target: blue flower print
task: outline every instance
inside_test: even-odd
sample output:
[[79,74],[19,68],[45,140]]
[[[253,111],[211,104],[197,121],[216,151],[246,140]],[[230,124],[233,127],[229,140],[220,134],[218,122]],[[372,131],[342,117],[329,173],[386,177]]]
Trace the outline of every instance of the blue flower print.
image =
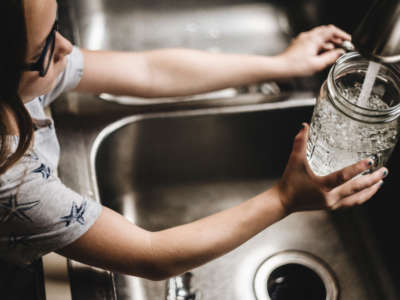
[[46,166],[42,163],[38,168],[32,171],[34,173],[41,173],[43,177],[43,178],[48,179],[50,177],[51,173],[51,169],[47,166]]
[[77,222],[82,225],[84,225],[85,220],[84,219],[84,214],[86,210],[87,205],[87,201],[85,200],[84,200],[79,208],[75,202],[72,203],[72,206],[70,214],[61,218],[62,222],[66,222],[66,227],[73,223]]
[[[16,195],[11,195],[10,197],[6,198],[1,198],[0,201],[0,207],[4,212],[4,213],[0,218],[0,223],[4,223],[11,219],[15,217],[16,218],[22,221],[26,221],[27,220],[32,222],[31,218],[27,215],[26,216],[25,211],[29,210],[38,205],[40,201],[36,201],[23,203],[19,203],[18,204]],[[1,200],[9,200],[5,203]]]

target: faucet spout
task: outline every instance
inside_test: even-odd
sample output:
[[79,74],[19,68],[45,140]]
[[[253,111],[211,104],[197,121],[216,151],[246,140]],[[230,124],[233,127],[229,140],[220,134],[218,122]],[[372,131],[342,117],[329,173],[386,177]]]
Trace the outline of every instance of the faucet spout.
[[367,58],[382,63],[395,63],[400,61],[400,0],[376,0],[353,34],[353,42],[358,51]]

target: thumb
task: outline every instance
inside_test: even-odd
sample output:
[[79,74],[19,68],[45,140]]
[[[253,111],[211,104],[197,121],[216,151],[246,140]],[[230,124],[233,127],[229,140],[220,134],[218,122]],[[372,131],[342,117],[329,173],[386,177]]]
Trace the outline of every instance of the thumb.
[[293,152],[295,152],[299,155],[304,157],[306,153],[306,148],[309,132],[309,125],[306,123],[302,123],[303,128],[302,128],[296,136],[294,141],[293,148]]

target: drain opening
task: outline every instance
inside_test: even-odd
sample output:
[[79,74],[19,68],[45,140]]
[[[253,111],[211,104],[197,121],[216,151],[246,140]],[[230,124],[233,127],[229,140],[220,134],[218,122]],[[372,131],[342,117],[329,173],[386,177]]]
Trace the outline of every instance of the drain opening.
[[326,290],[323,281],[316,272],[305,266],[298,264],[291,263],[286,265],[281,266],[274,270],[270,275],[267,282],[267,288],[269,296],[273,300],[290,300],[294,299],[301,300],[326,300]]
[[337,283],[333,273],[327,264],[317,257],[307,252],[295,250],[287,250],[275,254],[266,259],[259,267],[256,272],[253,283],[254,291],[257,300],[337,300],[339,295]]

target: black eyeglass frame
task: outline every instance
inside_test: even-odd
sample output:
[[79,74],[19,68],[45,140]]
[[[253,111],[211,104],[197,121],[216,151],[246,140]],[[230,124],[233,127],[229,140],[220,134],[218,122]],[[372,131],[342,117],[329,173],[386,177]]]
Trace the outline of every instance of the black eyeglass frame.
[[[51,31],[46,39],[45,45],[41,54],[39,58],[36,62],[29,64],[24,65],[23,68],[24,71],[38,71],[40,77],[45,77],[51,64],[54,53],[55,45],[56,33],[58,30],[58,20],[56,20],[53,26]],[[50,54],[48,62],[46,66],[44,66],[45,60],[46,57],[49,50],[50,48]]]

